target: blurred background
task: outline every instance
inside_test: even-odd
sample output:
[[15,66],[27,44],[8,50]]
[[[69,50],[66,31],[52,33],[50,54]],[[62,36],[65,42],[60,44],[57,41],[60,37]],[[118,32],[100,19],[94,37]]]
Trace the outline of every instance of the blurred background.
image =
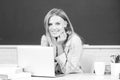
[[50,9],[55,8],[60,8],[64,10],[66,12],[70,19],[76,33],[78,33],[82,38],[85,44],[96,45],[120,45],[120,0],[0,0],[0,44],[3,45],[39,45],[41,36],[45,33],[43,21],[46,14]]

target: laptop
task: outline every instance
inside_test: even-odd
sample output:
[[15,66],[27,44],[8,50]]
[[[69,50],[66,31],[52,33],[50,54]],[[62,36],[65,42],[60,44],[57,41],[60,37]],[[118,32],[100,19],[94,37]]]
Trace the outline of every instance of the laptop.
[[55,74],[54,59],[54,52],[53,47],[46,47],[38,46],[34,45],[36,46],[18,46],[17,50],[18,52],[18,66],[19,66],[25,69],[24,70],[25,72],[29,72],[33,75],[31,76],[35,76],[39,77],[37,76],[48,77],[56,77]]

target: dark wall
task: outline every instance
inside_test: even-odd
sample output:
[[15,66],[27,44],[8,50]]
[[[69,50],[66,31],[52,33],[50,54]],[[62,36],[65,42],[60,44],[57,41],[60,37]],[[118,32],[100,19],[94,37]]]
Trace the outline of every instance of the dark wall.
[[120,0],[0,0],[0,44],[6,44],[11,45],[18,44],[35,45],[40,44],[40,39],[43,33],[44,34],[45,32],[43,23],[44,17],[49,10],[56,7],[56,8],[60,8],[64,10],[66,12],[70,19],[74,27],[75,32],[77,32],[83,39],[85,43],[95,45],[120,45]]

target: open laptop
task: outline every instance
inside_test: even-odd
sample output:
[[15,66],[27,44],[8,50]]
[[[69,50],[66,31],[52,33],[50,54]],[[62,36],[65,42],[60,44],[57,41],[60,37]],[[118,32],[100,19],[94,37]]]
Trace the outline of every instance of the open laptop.
[[32,73],[33,76],[37,76],[48,77],[56,77],[55,75],[54,60],[54,52],[53,47],[46,47],[38,46],[34,45],[36,46],[18,46],[17,50],[18,52],[18,66],[22,67],[23,69],[24,67],[24,71]]

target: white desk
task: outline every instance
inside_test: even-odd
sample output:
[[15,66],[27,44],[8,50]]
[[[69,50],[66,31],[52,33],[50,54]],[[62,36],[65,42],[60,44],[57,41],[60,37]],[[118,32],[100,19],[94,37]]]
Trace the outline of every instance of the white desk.
[[61,77],[52,78],[38,77],[32,77],[32,80],[118,80],[120,79],[115,79],[115,78],[109,75],[99,76],[98,76],[94,74],[90,74],[84,73],[86,74],[71,74]]

